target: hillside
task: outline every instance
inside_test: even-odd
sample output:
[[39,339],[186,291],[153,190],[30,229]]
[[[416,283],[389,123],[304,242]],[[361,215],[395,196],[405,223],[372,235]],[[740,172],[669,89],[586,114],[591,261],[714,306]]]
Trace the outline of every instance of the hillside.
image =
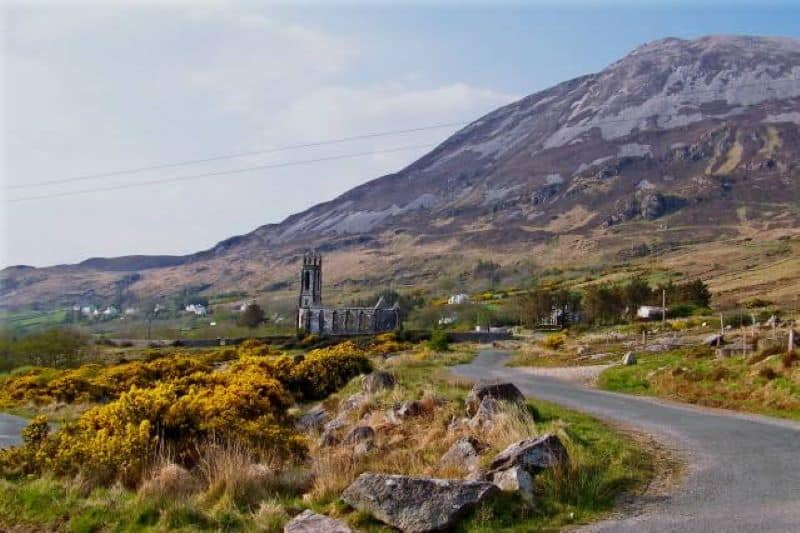
[[162,296],[185,290],[211,295],[233,291],[290,294],[303,248],[316,247],[327,255],[326,282],[348,293],[385,285],[426,287],[450,278],[469,285],[466,274],[480,258],[491,259],[514,271],[552,266],[573,268],[620,263],[705,277],[722,301],[733,302],[759,293],[783,301],[800,291],[800,41],[783,38],[712,36],[695,40],[665,39],[643,45],[600,72],[570,80],[512,103],[474,121],[405,169],[361,185],[333,200],[186,257],[94,259],[80,264],[45,268],[11,267],[3,270],[0,296],[4,307],[100,302],[122,291],[135,297]]

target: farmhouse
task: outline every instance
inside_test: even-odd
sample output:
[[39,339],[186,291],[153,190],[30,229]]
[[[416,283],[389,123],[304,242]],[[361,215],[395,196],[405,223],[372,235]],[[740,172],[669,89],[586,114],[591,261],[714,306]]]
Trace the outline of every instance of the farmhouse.
[[387,306],[381,297],[374,307],[350,307],[332,308],[323,306],[322,297],[322,258],[320,254],[309,252],[304,255],[300,278],[300,289],[297,322],[298,329],[307,333],[334,335],[369,334],[396,330],[400,324],[400,317],[398,305]]
[[637,313],[637,318],[645,320],[658,319],[662,318],[663,314],[666,313],[666,309],[660,306],[653,306],[643,305],[638,308]]

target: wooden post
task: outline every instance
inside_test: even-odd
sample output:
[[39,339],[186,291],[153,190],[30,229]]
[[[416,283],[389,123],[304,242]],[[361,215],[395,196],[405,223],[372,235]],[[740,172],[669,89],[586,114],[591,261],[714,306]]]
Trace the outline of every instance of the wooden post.
[[788,338],[788,341],[787,352],[790,353],[794,350],[794,334],[795,334],[794,330],[792,326],[790,326]]
[[662,289],[662,323],[664,323],[666,319],[666,294],[665,289]]

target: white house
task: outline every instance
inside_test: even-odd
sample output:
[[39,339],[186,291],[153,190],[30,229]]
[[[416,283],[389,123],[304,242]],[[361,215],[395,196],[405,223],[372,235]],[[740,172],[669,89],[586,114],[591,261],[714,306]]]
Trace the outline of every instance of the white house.
[[199,304],[190,304],[185,307],[185,311],[194,314],[198,316],[205,316],[207,313],[207,309],[205,305]]
[[463,293],[459,293],[451,296],[448,299],[448,305],[456,305],[465,303],[470,300],[468,295]]
[[637,317],[641,319],[647,320],[654,319],[660,319],[666,313],[666,309],[660,306],[648,306],[640,306],[637,311]]
[[117,315],[118,314],[118,310],[113,306],[109,306],[104,310],[103,310],[102,314],[107,317],[112,317]]

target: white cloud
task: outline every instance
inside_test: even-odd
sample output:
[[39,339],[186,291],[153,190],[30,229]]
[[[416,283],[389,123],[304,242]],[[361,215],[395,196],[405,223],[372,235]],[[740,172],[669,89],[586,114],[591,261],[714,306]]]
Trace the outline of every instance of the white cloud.
[[[450,79],[432,80],[415,71],[365,69],[365,55],[375,50],[354,36],[294,20],[284,20],[275,13],[230,9],[125,6],[116,8],[14,10],[7,46],[7,182],[21,184],[146,165],[377,132],[474,119],[516,96]],[[322,202],[362,182],[399,169],[428,151],[420,149],[169,185],[7,204],[4,263],[47,264],[78,261],[90,256],[138,253],[189,253]],[[306,159],[442,141],[455,127],[238,160],[91,181],[53,188],[9,191],[13,197],[199,173],[258,164]]]

